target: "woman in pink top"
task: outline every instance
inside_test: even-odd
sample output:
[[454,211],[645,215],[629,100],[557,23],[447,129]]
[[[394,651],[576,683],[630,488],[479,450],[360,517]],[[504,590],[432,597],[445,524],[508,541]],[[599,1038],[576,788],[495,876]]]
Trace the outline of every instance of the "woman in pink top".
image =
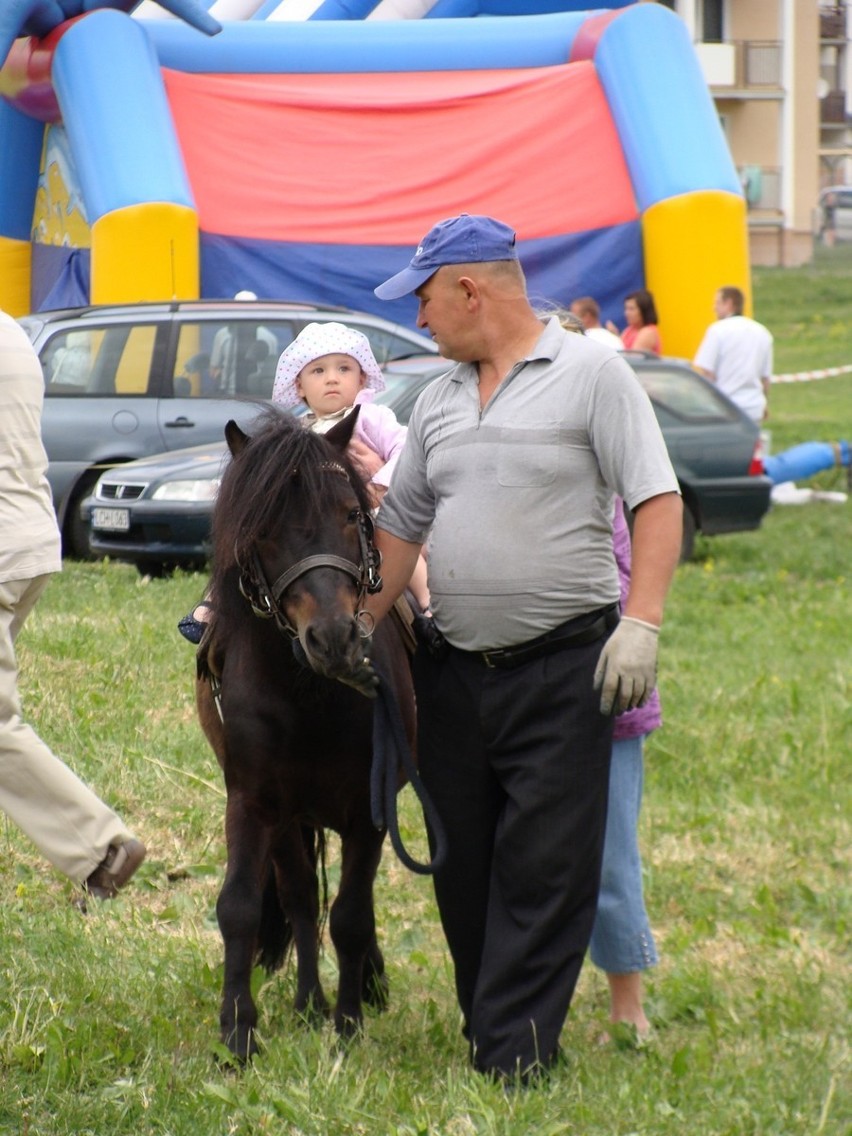
[[[662,354],[661,339],[657,325],[658,319],[653,297],[651,293],[644,289],[640,289],[625,296],[624,309],[626,326],[620,337],[625,350],[642,350],[658,355]],[[618,328],[612,321],[608,321],[607,328],[615,334],[619,334]]]

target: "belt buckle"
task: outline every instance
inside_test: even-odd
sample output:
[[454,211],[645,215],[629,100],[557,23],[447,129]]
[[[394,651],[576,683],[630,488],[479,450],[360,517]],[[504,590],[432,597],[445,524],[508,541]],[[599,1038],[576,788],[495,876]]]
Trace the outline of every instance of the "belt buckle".
[[493,655],[500,653],[497,651],[488,650],[480,652],[481,657],[485,665],[490,669],[497,669],[495,662],[491,659]]

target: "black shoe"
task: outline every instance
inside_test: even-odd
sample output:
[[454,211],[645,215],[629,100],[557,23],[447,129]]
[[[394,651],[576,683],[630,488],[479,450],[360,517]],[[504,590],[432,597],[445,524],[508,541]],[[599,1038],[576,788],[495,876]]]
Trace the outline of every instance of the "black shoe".
[[209,624],[209,620],[203,621],[196,618],[196,612],[201,608],[206,608],[212,615],[213,605],[207,600],[202,600],[186,615],[178,622],[177,626],[181,635],[195,646],[200,643]]
[[196,619],[192,613],[189,613],[180,620],[177,625],[180,634],[192,644],[197,645],[201,642],[207,624]]

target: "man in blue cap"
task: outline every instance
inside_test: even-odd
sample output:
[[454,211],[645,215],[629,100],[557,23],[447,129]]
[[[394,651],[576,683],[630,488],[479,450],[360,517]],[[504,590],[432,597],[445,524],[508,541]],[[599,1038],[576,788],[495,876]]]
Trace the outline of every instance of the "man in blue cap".
[[[656,682],[657,635],[680,547],[682,510],[677,484],[652,407],[634,374],[617,352],[538,318],[530,305],[513,229],[490,217],[463,214],[438,223],[423,239],[408,266],[375,290],[385,300],[416,294],[419,324],[457,365],[423,392],[411,417],[407,440],[376,522],[386,587],[369,605],[379,619],[405,587],[421,545],[429,538],[429,593],[441,642],[419,650],[415,659],[420,772],[448,834],[448,863],[435,876],[436,898],[455,969],[457,991],[475,1068],[502,1078],[526,1080],[549,1068],[559,1055],[559,1039],[595,918],[606,810],[613,714],[644,703]],[[635,514],[633,581],[619,620],[619,583],[612,548],[613,493],[624,498]]]

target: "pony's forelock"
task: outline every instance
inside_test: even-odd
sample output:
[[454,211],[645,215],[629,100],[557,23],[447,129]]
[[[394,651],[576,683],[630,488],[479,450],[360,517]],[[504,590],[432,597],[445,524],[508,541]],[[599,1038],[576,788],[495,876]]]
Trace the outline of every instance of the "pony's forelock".
[[217,578],[235,564],[244,564],[248,552],[258,541],[269,537],[280,527],[282,515],[298,518],[301,525],[318,517],[340,497],[341,481],[328,475],[332,462],[342,467],[362,509],[369,510],[367,493],[360,476],[346,454],[336,449],[323,437],[306,428],[291,414],[270,407],[252,425],[248,442],[229,462],[222,476],[213,517],[214,573],[214,592]]

